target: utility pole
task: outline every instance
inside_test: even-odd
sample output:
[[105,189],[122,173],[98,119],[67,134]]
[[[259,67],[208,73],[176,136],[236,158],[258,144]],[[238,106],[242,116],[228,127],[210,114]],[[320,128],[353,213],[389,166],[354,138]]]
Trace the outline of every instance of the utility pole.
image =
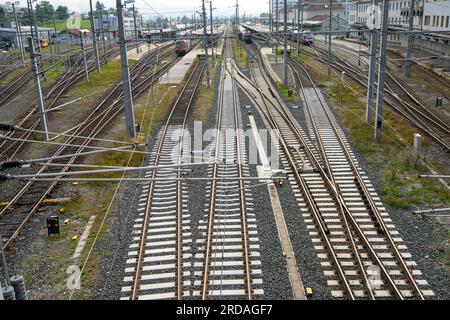
[[134,116],[132,95],[131,86],[128,63],[127,51],[125,39],[125,35],[123,19],[123,8],[121,0],[116,0],[117,14],[118,21],[119,41],[121,58],[122,74],[122,83],[124,94],[124,104],[126,120],[126,126],[129,137],[136,137],[136,132]]
[[205,5],[205,0],[202,0],[202,10],[203,18],[204,40],[204,44],[206,63],[206,68],[207,84],[207,88],[211,87],[210,86],[210,75],[209,66],[208,47],[207,28],[207,21]]
[[137,43],[137,53],[141,52],[140,51],[140,48],[137,29],[136,15],[135,6],[133,2],[132,8],[133,12],[133,16],[134,30],[135,40]]
[[53,12],[52,17],[53,22],[53,26],[55,38],[56,46],[56,50],[59,56],[61,54],[60,50],[59,41],[57,35],[56,20],[55,16],[55,12]]
[[276,63],[278,63],[278,42],[279,24],[278,26],[279,19],[278,4],[279,0],[275,0],[276,2],[275,15],[276,13],[275,25],[276,23],[275,29],[276,27],[275,36],[275,53]]
[[414,13],[415,1],[411,0],[410,8],[409,13],[408,39],[407,46],[406,55],[406,59],[404,69],[404,75],[408,78],[411,74],[411,60],[412,52],[414,41],[414,37],[412,32],[413,30]]
[[23,48],[22,38],[21,29],[17,16],[14,3],[12,3],[12,7],[13,11],[14,19],[16,26],[17,37],[18,43],[18,48],[20,53],[22,65],[23,67],[25,63]]
[[331,55],[332,37],[331,33],[332,31],[332,0],[330,0],[329,5],[329,29],[328,48],[328,76],[331,81]]
[[284,0],[284,43],[283,62],[283,83],[286,89],[289,85],[288,80],[288,65],[287,58],[288,52],[287,54],[288,49],[287,42],[287,31],[288,33],[287,26],[287,0]]
[[100,65],[98,48],[97,43],[96,31],[94,23],[93,8],[92,4],[92,0],[89,0],[90,4],[90,16],[91,28],[93,40],[93,44],[96,61],[96,65],[97,69],[100,73],[101,70],[101,66]]
[[40,115],[40,119],[41,129],[44,133],[44,140],[49,141],[48,133],[47,116],[45,109],[41,86],[40,84],[39,73],[36,58],[36,54],[32,37],[28,37],[28,43],[30,52],[30,56],[35,87],[36,96],[38,104],[38,108]]
[[50,31],[47,31],[47,34],[49,42],[50,56],[51,56],[52,64],[55,65],[55,58],[53,52],[53,45],[51,43],[51,36]]
[[[39,45],[39,39],[37,26],[35,17],[33,11],[33,6],[32,4],[33,0],[27,0],[27,5],[30,18],[30,31],[33,42],[33,43],[37,40]],[[37,46],[37,51],[40,52],[40,45]],[[34,26],[35,35],[33,35],[33,28]]]
[[384,92],[385,80],[386,58],[387,36],[388,32],[389,0],[384,0],[383,3],[382,28],[379,59],[378,84],[378,89],[376,110],[375,127],[375,139],[379,140],[381,136],[382,123],[383,117],[383,110]]
[[101,31],[102,43],[103,51],[105,58],[106,64],[107,62],[107,53],[105,39],[104,25],[103,14],[103,10],[104,9],[100,8],[99,16],[97,16],[97,21],[100,21]]
[[300,44],[299,40],[300,32],[300,11],[303,5],[303,3],[299,0],[298,0],[297,5],[298,3],[297,14],[297,57],[299,56],[300,48],[299,49]]
[[82,53],[84,65],[85,75],[86,81],[89,82],[89,73],[87,63],[85,50],[84,45],[82,32],[80,31],[79,35],[80,37],[80,45]]
[[210,1],[210,19],[211,37],[212,41],[211,48],[212,53],[211,54],[214,62],[215,57],[214,50],[215,43],[214,39],[213,24],[213,12],[212,1]]
[[[366,117],[366,123],[370,124],[372,123],[374,103],[374,96],[376,68],[376,55],[378,43],[378,39],[376,27],[375,22],[377,11],[372,12],[372,28],[370,31],[370,59],[368,79],[367,92]],[[378,4],[378,0],[373,0],[372,4],[374,5],[372,7],[374,11]]]

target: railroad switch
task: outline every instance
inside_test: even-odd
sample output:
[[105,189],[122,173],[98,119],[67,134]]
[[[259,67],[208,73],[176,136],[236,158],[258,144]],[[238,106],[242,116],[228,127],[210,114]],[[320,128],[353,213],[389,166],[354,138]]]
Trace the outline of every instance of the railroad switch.
[[306,289],[306,296],[308,297],[312,297],[313,295],[313,289],[309,287],[307,288]]

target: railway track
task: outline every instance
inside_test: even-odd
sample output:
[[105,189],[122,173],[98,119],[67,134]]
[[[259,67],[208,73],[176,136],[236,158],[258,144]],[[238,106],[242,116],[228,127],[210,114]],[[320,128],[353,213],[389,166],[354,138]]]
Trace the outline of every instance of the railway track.
[[305,69],[295,66],[294,72],[299,82],[309,120],[309,135],[294,121],[293,117],[283,103],[259,64],[253,63],[251,69],[253,81],[241,74],[241,86],[255,102],[269,127],[276,131],[282,155],[282,160],[299,205],[299,209],[308,228],[333,297],[339,298],[360,299],[395,298],[399,299],[412,298],[422,299],[433,294],[428,288],[426,281],[421,279],[421,274],[394,226],[366,175],[361,170],[342,132],[339,128],[320,94],[307,73],[306,78],[310,79],[310,89],[302,82],[298,69],[305,73]]
[[[410,90],[405,86],[393,75],[387,71],[385,98],[385,102],[398,114],[413,125],[417,127],[430,137],[448,152],[450,151],[450,125],[440,118],[412,94]],[[360,69],[334,54],[332,54],[332,67],[341,72],[345,72],[347,76],[362,86],[367,86],[367,76],[362,73]],[[304,54],[309,55],[326,64],[327,62],[327,54],[324,50],[316,48],[316,53],[311,53],[307,51],[303,51]]]
[[[123,111],[123,93],[121,83],[118,83],[106,93],[101,101],[72,134],[74,136],[66,138],[60,146],[55,148],[49,160],[45,161],[38,170],[32,173],[37,175],[48,173],[63,173],[69,171],[70,165],[82,159],[79,155],[94,142],[94,140]],[[39,209],[44,201],[51,193],[58,184],[58,177],[50,182],[38,182],[31,180],[25,183],[9,202],[0,209],[0,233],[7,239],[3,245],[5,249],[10,248],[13,242],[23,230],[30,219]],[[137,97],[145,92],[173,65],[179,60],[174,54],[174,50],[163,50],[161,54],[153,51],[143,58],[131,69],[130,74],[133,87],[133,95]],[[145,73],[157,60],[165,58],[172,58],[165,65],[149,74]],[[53,163],[60,166],[52,166]]]
[[[187,189],[186,182],[182,181],[183,173],[181,168],[174,167],[147,172],[145,176],[152,179],[148,184],[144,184],[138,205],[139,217],[135,222],[133,233],[134,237],[128,254],[127,267],[125,271],[124,285],[122,289],[123,299],[143,300],[154,299],[181,299],[190,295],[188,288],[190,272],[191,244],[192,240],[187,209]],[[157,144],[150,158],[150,164],[155,166],[166,165],[183,164],[183,146],[189,142],[184,140],[186,125],[196,98],[197,91],[204,72],[205,65],[203,60],[199,60],[188,75],[184,85],[180,91],[170,110],[167,121],[159,133]]]
[[202,233],[198,240],[199,250],[194,257],[194,296],[199,296],[203,299],[247,299],[251,300],[256,296],[263,295],[261,262],[259,248],[259,241],[253,204],[253,197],[249,180],[244,180],[250,176],[247,161],[245,141],[237,91],[234,78],[234,72],[225,72],[231,69],[232,50],[230,42],[227,38],[224,50],[223,70],[220,85],[215,137],[210,155],[214,162],[208,169],[212,179],[208,184],[207,191],[208,206],[205,210],[204,218],[199,222],[199,229]]
[[[44,100],[46,104],[46,109],[49,110],[56,106],[59,98],[75,84],[84,78],[84,70],[82,67],[83,61],[81,53],[78,53],[73,56],[68,57],[65,62],[68,67],[67,71],[57,79],[55,86],[51,87],[44,92]],[[32,103],[27,107],[16,117],[17,121],[14,121],[14,124],[21,127],[33,130],[37,129],[40,123],[39,116],[36,104]],[[6,159],[16,157],[21,152],[23,152],[24,146],[27,144],[23,141],[12,141],[6,140],[0,143],[0,158]],[[32,134],[29,130],[24,132],[13,132],[7,133],[7,136],[24,140],[29,140]],[[118,54],[118,49],[114,49],[101,57],[101,64],[106,63],[106,61],[114,56]],[[91,62],[88,71],[91,72],[95,69],[95,62]],[[95,53],[91,50],[90,55]],[[70,62],[66,61],[68,60],[73,60]],[[168,47],[166,45],[163,49]]]

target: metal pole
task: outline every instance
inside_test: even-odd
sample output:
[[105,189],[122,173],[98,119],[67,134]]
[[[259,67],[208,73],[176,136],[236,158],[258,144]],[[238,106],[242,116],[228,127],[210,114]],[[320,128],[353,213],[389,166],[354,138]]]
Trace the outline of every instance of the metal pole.
[[8,286],[11,286],[9,273],[8,270],[5,254],[4,250],[3,241],[1,235],[0,236],[0,250],[2,258],[2,262],[5,276],[6,280]]
[[414,11],[415,1],[411,0],[411,3],[409,13],[409,21],[408,32],[409,30],[408,38],[406,54],[406,58],[404,70],[404,75],[408,78],[411,74],[411,58],[414,40],[414,37],[412,31],[413,31]]
[[[38,41],[38,45],[39,43],[39,39],[37,26],[33,11],[33,9],[32,0],[27,0],[27,4],[30,18],[30,31],[33,42]],[[37,51],[40,52],[40,45],[37,46]],[[33,26],[35,34],[33,36]]]
[[284,43],[283,62],[283,83],[286,89],[289,85],[288,80],[288,69],[287,54],[288,49],[287,42],[287,31],[288,33],[287,24],[287,0],[284,0]]
[[30,56],[35,86],[36,96],[38,104],[38,109],[40,114],[40,118],[41,128],[44,133],[44,140],[49,142],[48,132],[47,117],[44,104],[40,82],[38,68],[36,60],[36,55],[34,47],[33,38],[28,36],[28,43],[30,51]]
[[56,47],[56,51],[58,54],[59,56],[61,53],[59,44],[59,40],[57,35],[56,20],[55,16],[55,12],[53,12],[52,17],[53,22],[53,26],[55,38]]
[[96,31],[94,23],[93,11],[92,0],[89,0],[90,4],[90,17],[91,27],[93,42],[94,51],[96,59],[96,65],[97,69],[100,73],[101,70],[101,66],[100,65],[98,48],[97,44]]
[[207,25],[207,21],[205,5],[205,0],[202,0],[203,23],[204,35],[204,46],[205,50],[206,66],[207,86],[208,89],[210,86],[210,78],[209,63],[208,50]]
[[130,137],[136,137],[136,132],[134,116],[132,95],[131,86],[128,63],[126,43],[125,38],[125,34],[123,20],[123,8],[121,0],[116,0],[118,23],[119,41],[121,58],[122,74],[122,83],[124,94],[124,104],[125,108],[126,124],[127,132]]
[[48,34],[48,38],[49,44],[50,54],[53,66],[55,63],[55,58],[53,52],[53,47],[50,40],[50,31],[48,31],[47,34]]
[[[270,26],[270,42],[272,42],[273,38],[273,2],[274,1],[270,0],[269,1],[270,10],[269,8]],[[272,43],[271,45],[271,50],[273,50]]]
[[385,79],[386,59],[387,36],[388,30],[388,18],[389,14],[388,9],[389,5],[388,0],[384,0],[383,5],[383,9],[382,28],[379,59],[378,84],[378,90],[376,110],[375,129],[375,139],[379,140],[381,136],[383,109]]
[[103,16],[103,11],[101,7],[100,9],[99,16],[97,16],[97,21],[101,22],[100,23],[101,29],[102,43],[103,53],[105,57],[104,56],[106,64],[107,62],[107,53],[105,39],[104,25]]
[[331,55],[332,37],[331,33],[332,31],[332,0],[330,0],[329,5],[329,27],[328,46],[328,76],[331,81]]
[[136,19],[136,15],[135,6],[134,4],[132,5],[133,15],[134,33],[136,44],[137,42],[137,47],[136,52],[138,53],[140,52],[140,48],[138,38],[137,26]]
[[278,23],[279,19],[278,4],[279,0],[275,0],[276,2],[276,6],[275,10],[276,12],[276,16],[275,25],[276,23],[275,29],[276,27],[275,34],[275,47],[276,51],[275,53],[276,63],[278,63],[278,38],[279,28]]
[[[374,26],[370,33],[370,58],[368,78],[367,92],[366,115],[366,123],[371,124],[373,120],[374,98],[375,87],[376,65],[376,55],[378,43],[378,37],[377,32],[375,29],[375,19],[372,24]],[[374,9],[378,4],[378,0],[373,0],[372,4]],[[374,20],[376,12],[373,12],[372,16]]]
[[214,49],[215,43],[214,39],[213,24],[213,14],[212,1],[210,1],[210,19],[211,37],[212,41],[211,48],[211,54],[214,61],[215,58]]
[[80,30],[80,44],[83,58],[85,74],[86,81],[89,82],[89,74],[88,67],[87,63],[85,50],[83,40],[82,32]]
[[22,40],[22,36],[20,28],[20,25],[16,14],[15,5],[16,4],[12,3],[12,7],[13,11],[14,19],[16,26],[17,37],[18,43],[18,48],[20,53],[22,65],[23,67],[25,63],[23,48]]
[[300,43],[299,44],[300,27],[300,11],[303,4],[302,4],[300,0],[298,0],[297,15],[297,57],[299,56],[300,48],[299,49]]

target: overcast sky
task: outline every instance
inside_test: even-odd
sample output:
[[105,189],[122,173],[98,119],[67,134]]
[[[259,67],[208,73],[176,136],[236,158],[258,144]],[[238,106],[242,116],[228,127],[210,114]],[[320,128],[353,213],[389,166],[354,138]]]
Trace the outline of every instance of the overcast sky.
[[[191,17],[195,7],[196,11],[201,8],[202,0],[135,0],[135,5],[144,16],[152,15],[156,15],[155,11],[161,14],[175,16],[184,14]],[[268,12],[269,0],[239,0],[240,9],[240,13],[258,15],[263,12]],[[89,8],[89,0],[49,0],[55,7],[58,5],[67,5],[71,11],[86,12]],[[214,11],[213,15],[230,15],[234,13],[235,0],[213,0],[213,7],[218,9]],[[108,8],[116,6],[116,0],[103,0],[102,3]],[[26,0],[21,0],[21,5],[26,6]],[[92,0],[94,7],[97,0]],[[208,13],[209,15],[209,2],[207,2]],[[0,0],[1,3],[7,0]]]

